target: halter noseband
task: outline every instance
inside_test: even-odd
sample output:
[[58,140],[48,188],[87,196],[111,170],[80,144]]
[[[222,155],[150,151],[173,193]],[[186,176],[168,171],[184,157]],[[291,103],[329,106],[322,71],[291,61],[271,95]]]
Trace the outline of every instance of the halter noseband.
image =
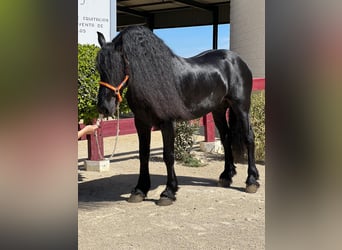
[[108,88],[114,91],[114,92],[118,99],[117,101],[120,103],[122,102],[122,97],[120,93],[120,91],[121,89],[128,80],[129,79],[129,75],[126,74],[124,80],[116,87],[113,86],[108,83],[100,81],[99,84]]

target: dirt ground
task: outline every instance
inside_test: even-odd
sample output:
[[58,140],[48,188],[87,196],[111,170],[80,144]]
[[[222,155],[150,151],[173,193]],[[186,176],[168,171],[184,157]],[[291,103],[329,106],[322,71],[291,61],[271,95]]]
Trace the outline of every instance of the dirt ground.
[[[247,168],[245,164],[237,164],[237,173],[230,188],[222,188],[217,186],[218,177],[223,170],[223,156],[219,154],[211,154],[200,152],[197,143],[194,152],[208,165],[197,168],[185,167],[179,164],[174,165],[180,188],[177,194],[177,201],[170,206],[160,207],[155,204],[165,187],[166,179],[166,169],[162,159],[162,144],[160,131],[152,132],[150,170],[152,186],[146,200],[140,203],[134,204],[126,202],[132,189],[137,183],[139,171],[138,148],[138,142],[137,135],[120,136],[118,142],[115,155],[110,164],[110,172],[95,172],[85,171],[83,164],[87,156],[86,141],[79,141],[78,165],[79,187],[78,220],[78,239],[79,249],[265,249],[265,165],[257,165],[260,175],[260,187],[257,193],[249,194],[244,192],[245,182],[247,175]],[[114,144],[114,137],[107,137],[105,141],[105,156],[111,155]],[[200,141],[204,138],[199,136],[196,141]]]

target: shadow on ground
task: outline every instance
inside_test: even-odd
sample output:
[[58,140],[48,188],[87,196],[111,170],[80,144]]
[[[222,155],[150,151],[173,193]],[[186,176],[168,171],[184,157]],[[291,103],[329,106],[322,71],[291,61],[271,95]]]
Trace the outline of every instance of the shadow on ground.
[[[90,181],[78,184],[78,196],[79,208],[88,209],[96,208],[102,205],[100,203],[96,204],[98,202],[112,202],[126,200],[128,199],[122,195],[130,193],[133,188],[137,182],[138,178],[138,174],[129,174],[125,175],[117,175],[105,178]],[[203,178],[183,176],[177,176],[179,185],[204,186],[217,187],[217,180]],[[162,175],[151,175],[151,187],[150,191],[155,189],[159,187],[160,185],[164,186],[166,183],[166,176]],[[238,191],[244,192],[244,188],[238,187],[229,187]],[[156,200],[150,199],[145,199],[148,201],[156,202]]]

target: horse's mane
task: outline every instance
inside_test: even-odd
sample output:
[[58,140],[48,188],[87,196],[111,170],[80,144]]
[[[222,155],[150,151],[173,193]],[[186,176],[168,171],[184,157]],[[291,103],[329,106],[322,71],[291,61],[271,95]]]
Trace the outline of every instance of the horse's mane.
[[123,57],[127,59],[128,66],[127,69],[130,76],[128,85],[131,98],[131,106],[142,107],[152,111],[161,119],[188,119],[192,118],[190,113],[185,106],[179,88],[180,76],[176,74],[174,69],[178,66],[175,63],[180,57],[174,54],[167,45],[147,28],[143,26],[132,26],[122,31],[118,36],[113,39],[112,44],[116,51],[121,51],[123,54],[120,59],[116,56],[116,60],[121,60],[121,66],[116,66],[119,68],[113,70],[123,71]]

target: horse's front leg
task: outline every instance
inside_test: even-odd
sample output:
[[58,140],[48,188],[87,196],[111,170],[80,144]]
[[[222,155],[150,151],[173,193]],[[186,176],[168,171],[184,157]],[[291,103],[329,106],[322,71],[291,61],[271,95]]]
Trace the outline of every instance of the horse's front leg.
[[150,148],[151,134],[151,126],[147,125],[143,123],[137,119],[135,119],[135,125],[137,130],[139,141],[139,147],[140,169],[140,173],[137,185],[133,190],[127,202],[139,202],[143,201],[145,197],[146,197],[151,185],[148,162],[149,163]]
[[178,184],[176,176],[174,169],[174,152],[175,130],[175,123],[170,121],[165,123],[161,124],[161,129],[163,141],[163,159],[166,165],[167,169],[167,180],[166,189],[161,193],[160,198],[156,204],[163,206],[170,205],[176,200],[176,193],[178,189]]

